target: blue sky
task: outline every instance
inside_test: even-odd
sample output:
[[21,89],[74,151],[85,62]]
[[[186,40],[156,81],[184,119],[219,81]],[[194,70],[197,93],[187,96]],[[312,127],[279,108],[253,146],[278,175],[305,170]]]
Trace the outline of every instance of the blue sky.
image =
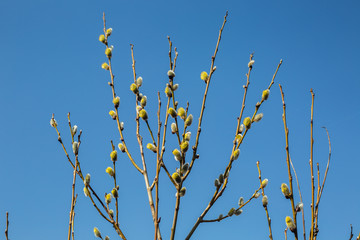
[[[114,28],[110,41],[114,45],[113,60],[117,91],[121,98],[120,114],[126,125],[125,135],[131,151],[136,155],[138,148],[135,136],[135,116],[133,95],[129,89],[132,79],[130,43],[134,44],[137,74],[144,79],[142,90],[148,98],[149,125],[156,128],[157,91],[160,91],[165,106],[164,86],[167,80],[166,74],[168,68],[168,34],[179,52],[175,81],[181,85],[176,95],[181,107],[190,102],[189,111],[198,119],[205,84],[199,78],[201,71],[208,71],[220,27],[227,9],[229,14],[216,61],[217,68],[211,83],[204,117],[199,150],[200,157],[186,183],[187,195],[182,199],[176,239],[184,239],[194,223],[207,204],[214,190],[213,181],[227,166],[241,103],[249,54],[255,51],[255,61],[244,116],[252,115],[255,103],[260,100],[262,90],[267,87],[280,59],[284,61],[271,92],[269,100],[262,104],[263,120],[252,127],[242,146],[239,160],[235,163],[226,192],[208,214],[208,218],[214,218],[236,206],[239,196],[249,197],[258,186],[256,161],[261,161],[262,176],[269,179],[267,190],[274,239],[283,238],[285,216],[291,215],[290,205],[279,190],[281,183],[288,181],[285,156],[281,98],[278,85],[282,83],[286,100],[291,156],[299,176],[306,210],[307,230],[310,216],[310,183],[309,156],[311,87],[315,93],[314,135],[315,141],[314,161],[319,162],[322,176],[327,162],[328,148],[326,133],[321,127],[327,126],[332,142],[332,161],[319,212],[319,239],[338,239],[348,237],[351,223],[356,234],[360,232],[358,172],[360,168],[358,151],[360,130],[359,89],[360,22],[359,1],[307,1],[300,3],[289,1],[125,1],[14,1],[2,0],[0,4],[0,53],[0,110],[2,114],[0,121],[0,186],[2,193],[0,200],[0,227],[5,228],[5,212],[10,211],[10,239],[62,239],[66,237],[71,194],[72,171],[49,123],[54,112],[66,146],[70,149],[66,113],[71,112],[72,122],[83,130],[80,158],[83,171],[92,175],[92,184],[99,193],[111,190],[112,182],[104,171],[109,165],[110,140],[119,141],[115,123],[107,116],[112,107],[108,73],[99,67],[105,61],[104,48],[97,39],[102,30],[102,12],[106,13],[108,26]],[[153,227],[142,176],[132,167],[125,155],[120,155],[118,166],[120,186],[120,222],[128,239],[153,239]],[[267,222],[260,198],[245,208],[242,215],[216,223],[201,224],[192,239],[263,239],[268,237]],[[111,228],[97,213],[82,193],[83,184],[79,180],[76,186],[79,196],[76,212],[75,226],[77,239],[94,239],[92,230],[95,225],[112,239],[118,239]],[[162,172],[161,178],[160,201],[161,229],[165,240],[169,238],[176,193]],[[165,160],[170,171],[174,171],[177,166],[170,152],[176,143],[174,136],[168,134]],[[151,154],[146,151],[149,168],[153,169]],[[150,141],[148,134],[143,132],[145,143]],[[194,123],[189,130],[195,135],[196,127]]]

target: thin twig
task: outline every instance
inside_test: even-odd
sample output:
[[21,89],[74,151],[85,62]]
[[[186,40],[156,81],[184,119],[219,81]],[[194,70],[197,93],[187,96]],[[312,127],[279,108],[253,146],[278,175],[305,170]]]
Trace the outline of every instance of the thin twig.
[[[120,135],[120,139],[124,146],[126,154],[127,154],[130,160],[136,169],[141,173],[142,173],[142,171],[140,167],[136,164],[127,147],[122,131],[121,125],[119,119],[119,117],[118,108],[115,108],[116,115],[116,119],[118,130]],[[109,71],[111,79],[111,83],[108,84],[110,85],[112,90],[112,95],[114,99],[116,96],[114,82],[114,76],[112,70],[111,60],[111,56],[109,56],[108,59]],[[104,31],[105,37],[106,35],[106,26],[105,13],[103,13]],[[109,48],[107,39],[105,42],[106,48]]]
[[[263,203],[264,210],[265,210],[268,223],[269,231],[269,237],[271,240],[273,239],[272,234],[271,224],[271,220],[269,216],[268,208],[267,203],[265,206]],[[262,183],[261,172],[260,167],[260,163],[261,162],[257,161],[257,165],[259,176],[260,186],[262,191],[262,195],[264,198],[265,194],[264,187]]]
[[[139,114],[137,111],[136,116],[136,135],[139,146],[140,152],[143,167],[142,169],[142,173],[144,178],[150,209],[152,214],[154,226],[157,231],[158,240],[159,239],[161,239],[161,235],[159,225],[158,227],[157,220],[155,210],[154,202],[148,176],[147,169],[143,148],[142,136],[140,134],[140,127]],[[134,82],[136,81],[135,58],[134,55],[134,45],[131,44],[132,67],[133,70]],[[156,144],[149,125],[148,126],[149,130],[152,136],[152,137],[154,144]],[[138,105],[138,96],[136,96],[136,108]]]
[[292,176],[290,167],[289,138],[289,130],[287,126],[286,119],[286,106],[284,98],[284,94],[281,85],[279,84],[280,91],[281,93],[283,108],[283,115],[282,115],[284,126],[285,134],[286,148],[285,146],[286,152],[286,159],[288,171],[289,180],[290,194],[291,205],[293,214],[294,223],[296,228],[295,229],[293,232],[295,236],[295,240],[299,239],[298,238],[297,224],[296,217],[297,212],[296,212],[295,208],[293,192],[292,180]]
[[6,225],[5,234],[6,240],[10,240],[8,238],[8,230],[9,222],[8,218],[9,214],[10,213],[6,212]]
[[195,161],[198,157],[197,150],[199,142],[199,136],[200,138],[202,120],[204,112],[207,95],[212,76],[216,68],[214,68],[215,61],[219,46],[223,30],[225,25],[227,21],[228,11],[227,11],[224,17],[224,20],[222,26],[219,31],[219,34],[214,54],[211,59],[211,63],[210,72],[208,78],[206,82],[206,86],[203,98],[202,105],[199,118],[196,137],[195,144],[192,148],[193,150],[193,154],[191,162],[188,171],[183,178],[185,180],[190,173],[192,169],[193,165]]
[[[219,192],[219,188],[217,188],[207,206],[194,225],[188,235],[186,239],[190,239],[190,238],[197,228],[201,222],[203,218],[207,213],[213,205],[222,195],[226,188],[228,181],[228,176],[225,180],[221,190]],[[272,80],[268,88],[266,89],[270,89],[274,82],[274,80],[280,67],[282,63],[281,59],[279,63],[275,72],[272,78]],[[233,161],[230,157],[230,159],[229,163],[224,173],[224,176],[227,176],[230,172]],[[262,104],[264,100],[263,98],[256,106],[255,111],[253,115],[252,120],[253,121],[255,117],[258,110]],[[247,128],[244,133],[242,138],[237,145],[238,149],[241,143],[242,143],[245,136],[248,130]],[[193,162],[190,165],[189,170],[191,169]],[[189,172],[185,175],[185,177],[184,178],[188,176]]]
[[75,168],[73,172],[73,176],[72,191],[71,206],[70,210],[68,234],[68,240],[72,239],[71,238],[72,227],[73,221],[74,212],[75,202],[75,187],[76,177],[76,173],[78,166],[78,159],[77,161],[78,156],[76,153],[76,161]]
[[[240,206],[235,210],[237,211],[241,209],[247,205],[251,200],[255,198],[256,194],[261,190],[261,187],[259,187],[254,193],[245,203]],[[200,221],[203,223],[218,222],[219,222],[231,216],[227,215],[225,216],[220,217],[220,216],[216,219],[208,220],[204,220]]]
[[[158,91],[158,110],[157,114],[158,122],[157,143],[157,150],[156,155],[157,159],[156,170],[156,175],[154,180],[155,186],[155,220],[156,218],[155,225],[155,233],[154,240],[156,240],[158,236],[159,221],[160,221],[158,216],[159,206],[159,175],[161,167],[160,156],[160,151],[159,147],[160,145],[161,125],[160,117],[161,103],[160,94]],[[149,188],[152,190],[152,187]]]
[[313,145],[314,141],[313,136],[313,120],[314,100],[314,96],[315,96],[312,89],[310,90],[312,97],[311,113],[310,130],[310,161],[309,161],[311,172],[311,191],[312,195],[311,208],[311,222],[310,239],[308,240],[313,240],[314,238],[315,222],[314,224],[315,219],[314,204],[315,206],[314,186],[314,182],[313,163]]
[[[72,229],[72,240],[74,240],[75,239],[74,234],[75,230],[74,232],[74,223],[75,215],[75,211],[73,211],[72,220],[72,225],[71,223]],[[74,206],[75,206],[77,199],[77,195],[78,197],[77,193],[74,200]]]
[[[331,143],[329,133],[326,127],[323,127],[326,131],[328,139],[329,148],[329,152],[327,165],[324,176],[322,184],[319,188],[317,199],[315,206],[315,228],[318,232],[318,211],[319,205],[323,190],[324,190],[325,182],[327,177],[327,173],[328,173],[331,156]],[[316,240],[317,236],[317,234],[313,234],[315,235],[314,238]]]
[[349,240],[351,240],[353,237],[353,228],[351,224],[350,223],[351,233],[350,231],[350,236]]
[[[290,163],[294,173],[297,184],[300,200],[301,203],[303,203],[302,196],[300,188],[300,186],[296,171],[291,159],[291,156],[290,159]],[[304,210],[305,209],[301,208],[302,215],[303,231],[304,240],[306,240],[306,236],[305,223]]]

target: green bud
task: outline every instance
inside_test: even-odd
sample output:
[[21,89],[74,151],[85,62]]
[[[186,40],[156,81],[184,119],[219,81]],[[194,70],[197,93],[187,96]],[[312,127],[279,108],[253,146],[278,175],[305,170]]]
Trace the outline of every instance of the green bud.
[[71,128],[71,132],[72,136],[76,135],[77,129],[78,129],[77,125],[75,125]]
[[296,227],[291,217],[289,216],[287,216],[285,220],[286,224],[287,227],[290,231],[295,232],[296,228]]
[[101,238],[101,234],[99,230],[97,229],[99,228],[94,227],[94,231],[93,229],[95,237],[100,238]]
[[109,211],[110,216],[113,218],[114,216],[114,212],[111,208]]
[[180,161],[182,159],[181,154],[181,153],[178,149],[174,149],[172,152],[175,158],[175,160]]
[[108,194],[106,194],[105,199],[106,204],[110,204],[111,202],[111,198],[112,198],[110,193]]
[[139,92],[138,89],[137,85],[134,83],[133,82],[130,86],[130,90],[135,94],[137,94]]
[[185,141],[181,143],[180,147],[182,152],[187,152],[189,145],[190,144],[186,141]]
[[53,127],[57,127],[57,122],[54,118],[53,116],[50,121],[50,125]]
[[181,180],[181,178],[179,174],[180,173],[175,172],[172,174],[172,178],[174,179],[176,183],[180,184]]
[[270,91],[271,90],[267,89],[263,91],[262,94],[262,98],[263,100],[267,100],[269,96],[270,92]]
[[103,43],[106,43],[106,39],[104,35],[103,34],[99,36],[99,41]]
[[263,113],[258,113],[260,114],[255,115],[254,120],[255,122],[259,122],[263,117]]
[[220,181],[218,180],[220,179],[215,179],[214,184],[216,188],[219,188],[221,185]]
[[170,70],[167,72],[167,74],[169,77],[171,79],[175,77],[175,75],[174,71]]
[[300,212],[303,208],[303,203],[301,202],[299,202],[296,206],[295,208],[296,212]]
[[171,89],[167,86],[165,89],[165,95],[166,93],[167,97],[171,98],[169,97],[172,97],[172,93]]
[[268,198],[265,194],[262,199],[263,208],[264,206],[265,208],[268,204]]
[[90,192],[86,186],[83,188],[84,194],[87,198],[88,197],[90,196]]
[[111,193],[114,198],[118,198],[118,192],[116,188],[113,188],[111,192]]
[[186,173],[188,171],[189,167],[189,163],[185,163],[182,167],[182,173]]
[[253,65],[255,61],[254,60],[250,60],[248,64],[248,67],[251,68],[252,68]]
[[105,53],[105,55],[109,58],[111,58],[112,54],[112,49],[110,48],[106,48]]
[[168,113],[174,118],[176,118],[177,114],[174,108],[169,108]]
[[235,212],[235,208],[231,208],[228,213],[228,216],[232,216]]
[[281,188],[282,193],[284,194],[285,198],[289,199],[291,196],[290,190],[289,189],[287,185],[288,184],[282,183]]
[[172,90],[175,91],[178,89],[179,85],[180,84],[175,84],[172,86]]
[[109,66],[105,61],[101,66],[103,69],[108,70],[111,68]]
[[117,162],[117,151],[115,150],[110,153],[111,160],[115,162],[116,160]]
[[191,132],[186,132],[185,137],[184,136],[185,141],[190,141],[191,136]]
[[145,109],[142,109],[139,113],[139,115],[142,119],[146,121],[148,118],[148,117],[147,113]]
[[178,116],[179,116],[183,119],[187,118],[186,117],[186,113],[184,109],[185,108],[180,107],[178,110]]
[[113,169],[111,167],[107,167],[106,169],[106,173],[107,173],[112,177],[114,177],[115,173]]
[[172,134],[176,133],[177,132],[177,128],[176,123],[172,123],[171,126],[171,130]]
[[147,146],[147,148],[155,153],[157,152],[157,149],[154,144],[150,143],[148,143]]
[[234,213],[237,217],[238,216],[244,211],[241,209],[236,209]]
[[79,143],[75,141],[74,141],[72,145],[73,153],[76,155],[78,155],[79,145]]
[[87,174],[84,180],[84,185],[87,186],[90,184],[90,178],[91,178],[90,174]]
[[144,107],[146,106],[147,102],[147,97],[145,96],[143,96],[140,102],[141,106]]
[[138,87],[142,86],[143,80],[143,78],[142,77],[138,77],[136,81],[136,83]]
[[118,97],[113,98],[113,103],[115,108],[118,108],[119,106],[120,101],[120,97],[116,96]]
[[246,117],[243,122],[244,126],[248,129],[250,129],[251,125],[251,121],[250,117]]
[[107,37],[111,35],[112,31],[112,28],[108,28],[106,31],[106,35]]
[[240,149],[236,149],[233,153],[231,157],[232,162],[233,161],[238,159],[240,153]]
[[193,119],[193,117],[191,113],[186,119],[185,121],[185,125],[187,126],[191,126]]
[[186,187],[182,187],[179,193],[180,197],[183,197],[186,193]]
[[222,184],[224,181],[224,176],[225,175],[221,174],[219,176],[219,182]]
[[121,142],[120,144],[119,142],[118,147],[121,152],[125,152],[125,147]]
[[268,179],[264,179],[262,182],[261,187],[264,188],[266,187],[268,183]]
[[243,204],[244,206],[244,198],[242,197],[240,197],[238,203],[238,204],[240,208]]

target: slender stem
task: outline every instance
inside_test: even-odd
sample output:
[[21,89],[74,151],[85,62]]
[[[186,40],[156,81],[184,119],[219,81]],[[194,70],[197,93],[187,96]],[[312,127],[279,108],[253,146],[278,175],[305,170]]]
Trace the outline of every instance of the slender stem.
[[[73,211],[72,220],[72,231],[71,229],[72,233],[72,240],[74,240],[75,239],[74,234],[75,230],[74,229],[74,223],[75,215],[75,211]],[[78,195],[76,194],[74,201],[74,206],[75,206],[77,198]]]
[[[159,239],[161,239],[161,235],[159,225],[158,227],[153,197],[150,185],[148,176],[147,169],[143,148],[142,136],[140,134],[140,127],[139,114],[137,111],[136,118],[136,135],[139,146],[140,152],[143,167],[142,169],[142,173],[144,178],[150,209],[152,214],[154,226],[157,231],[158,240]],[[134,82],[136,81],[136,76],[135,63],[134,52],[133,47],[135,46],[131,44],[132,67],[133,70]],[[154,143],[155,144],[156,144],[150,128],[148,124],[148,126],[149,130],[152,136]],[[135,101],[136,102],[136,106],[138,106],[137,95]]]
[[315,202],[314,197],[315,199],[314,192],[314,182],[313,163],[313,142],[314,144],[313,135],[313,116],[314,102],[314,98],[315,96],[312,89],[310,90],[312,97],[311,113],[310,130],[310,160],[311,178],[311,191],[312,195],[311,208],[311,223],[310,240],[313,240],[314,238],[314,233],[315,227],[314,223],[315,219],[315,215],[314,208]]
[[176,197],[176,203],[174,213],[173,222],[171,230],[171,233],[170,240],[174,240],[175,234],[177,223],[177,219],[180,206],[180,195],[181,183],[178,187]]
[[73,172],[73,176],[72,191],[71,206],[70,210],[68,234],[68,240],[72,239],[71,238],[71,234],[73,222],[74,211],[75,203],[75,187],[76,177],[76,173],[78,166],[78,156],[76,153],[76,159],[75,168]]
[[[302,196],[300,188],[300,186],[296,171],[294,166],[293,165],[293,164],[290,156],[290,163],[294,173],[297,184],[300,200],[300,202],[302,202],[303,204]],[[304,210],[303,208],[301,209],[302,215],[302,220],[303,228],[303,232],[304,240],[306,240],[306,236],[305,223]]]
[[[329,152],[327,166],[325,172],[325,174],[323,180],[321,188],[319,185],[318,190],[319,188],[317,199],[315,206],[315,229],[318,230],[318,210],[320,201],[325,184],[326,179],[327,177],[327,173],[328,173],[331,156],[331,143],[329,133],[325,126],[323,127],[326,131],[328,139],[329,148]],[[316,240],[317,236],[317,234],[313,234],[315,235],[314,238]],[[320,178],[319,176],[318,178]]]
[[350,231],[350,236],[349,240],[351,240],[353,237],[353,228],[351,224],[350,223],[351,233]]
[[199,145],[199,139],[201,131],[201,126],[204,112],[207,95],[212,76],[216,68],[214,68],[215,61],[219,46],[223,30],[225,25],[227,21],[228,12],[226,12],[223,22],[222,26],[219,31],[219,34],[214,54],[211,59],[211,63],[210,72],[208,78],[206,82],[206,86],[202,102],[202,105],[199,118],[196,137],[195,144],[192,148],[193,150],[193,154],[191,162],[188,171],[183,178],[183,182],[184,181],[190,173],[192,169],[194,163],[197,158],[199,157],[197,153],[198,143]]
[[10,213],[6,212],[6,225],[5,234],[6,240],[10,240],[8,238],[8,233],[9,219],[8,221],[9,214]]
[[286,148],[285,146],[286,152],[286,159],[288,170],[289,181],[290,191],[290,196],[291,204],[293,215],[294,223],[296,227],[294,232],[293,230],[293,232],[295,236],[295,240],[299,239],[298,238],[297,226],[296,215],[297,213],[295,209],[294,199],[293,192],[292,177],[290,165],[290,161],[289,144],[289,130],[287,126],[286,119],[286,106],[284,98],[284,93],[283,93],[281,85],[279,83],[279,86],[281,94],[283,106],[283,114],[282,116],[284,124],[285,134]]
[[161,163],[160,160],[160,151],[159,147],[160,143],[161,125],[160,117],[161,103],[160,94],[158,91],[158,110],[157,114],[158,122],[157,143],[157,150],[156,155],[157,159],[156,170],[156,175],[154,180],[155,186],[155,220],[156,218],[155,225],[155,233],[154,240],[156,240],[158,235],[159,221],[158,213],[159,207],[159,176]]
[[[271,224],[271,220],[269,216],[268,207],[267,205],[263,205],[264,209],[265,210],[268,223],[269,231],[269,237],[271,240],[273,239],[272,234]],[[260,163],[261,162],[257,161],[257,165],[259,176],[260,186],[262,191],[262,195],[263,197],[265,196],[264,185],[263,187],[261,176]]]
[[[136,164],[127,147],[122,131],[121,125],[119,119],[119,117],[118,108],[115,108],[116,115],[116,119],[118,130],[120,135],[120,139],[124,146],[126,154],[127,154],[130,160],[136,169],[141,173],[142,173],[142,171],[140,167]],[[112,70],[111,60],[111,56],[108,56],[109,70],[110,75],[111,79],[111,83],[108,84],[110,85],[112,90],[112,95],[114,99],[116,96],[114,82],[114,76]],[[105,14],[103,14],[104,28],[104,33],[106,33],[106,25]],[[107,49],[109,47],[108,44],[107,39],[105,43]]]

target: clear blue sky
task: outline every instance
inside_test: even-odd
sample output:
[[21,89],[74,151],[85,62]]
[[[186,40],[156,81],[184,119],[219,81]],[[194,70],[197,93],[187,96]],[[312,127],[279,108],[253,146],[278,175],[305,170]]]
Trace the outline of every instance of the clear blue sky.
[[[180,84],[178,99],[181,107],[190,101],[190,111],[197,120],[205,84],[198,78],[201,71],[208,70],[225,11],[230,10],[216,62],[217,70],[212,80],[205,112],[199,150],[200,157],[185,185],[189,191],[182,199],[176,239],[183,239],[212,196],[214,179],[224,170],[228,160],[241,103],[249,54],[255,51],[255,62],[244,116],[251,115],[263,89],[267,87],[280,58],[284,61],[267,102],[262,106],[263,120],[254,125],[242,146],[239,160],[235,163],[226,192],[209,213],[207,218],[213,218],[235,206],[240,196],[249,197],[258,186],[256,161],[261,161],[262,176],[269,179],[267,191],[274,238],[283,239],[284,217],[291,214],[290,205],[279,190],[281,183],[288,181],[285,157],[281,98],[277,83],[282,83],[286,98],[291,156],[299,175],[303,192],[307,223],[310,215],[309,127],[311,96],[309,90],[313,87],[315,94],[314,134],[315,142],[314,162],[319,162],[323,177],[328,154],[327,136],[321,126],[326,126],[330,132],[333,154],[327,183],[320,206],[319,225],[319,239],[344,239],[348,237],[351,223],[357,235],[360,230],[359,146],[360,32],[360,1],[310,1],[299,3],[291,1],[167,1],[33,1],[1,0],[0,5],[0,110],[1,114],[0,123],[0,228],[5,229],[5,211],[10,211],[10,239],[62,239],[66,237],[71,194],[72,171],[49,123],[51,114],[55,113],[66,146],[70,149],[66,115],[70,110],[73,123],[83,130],[80,158],[83,171],[92,175],[93,186],[100,194],[111,189],[111,180],[104,171],[111,164],[109,157],[111,139],[118,143],[118,136],[114,122],[107,115],[112,106],[108,75],[100,66],[105,59],[104,48],[97,39],[102,30],[102,12],[106,12],[108,26],[114,28],[110,43],[114,45],[113,61],[117,84],[117,91],[121,98],[120,114],[126,125],[125,134],[131,152],[136,152],[134,99],[128,87],[132,81],[130,43],[134,43],[137,73],[144,78],[143,91],[148,97],[149,120],[152,127],[156,127],[156,92],[160,91],[165,102],[164,90],[168,65],[168,44],[166,36],[170,36],[179,52],[175,81]],[[153,227],[142,176],[132,167],[125,155],[121,155],[118,164],[120,176],[120,221],[128,239],[153,239]],[[260,199],[245,207],[243,215],[217,223],[201,224],[192,239],[267,239],[268,231],[265,214]],[[97,213],[82,193],[83,184],[79,181],[76,186],[79,194],[75,223],[76,239],[94,239],[92,230],[95,225],[112,239],[117,239],[112,228]],[[161,227],[164,238],[168,240],[175,201],[175,191],[162,173],[160,204]],[[165,161],[172,172],[177,165],[170,152],[176,142],[173,136],[169,135]],[[147,151],[149,167],[153,167],[151,156]],[[149,142],[148,134],[143,132],[145,142]],[[190,130],[195,134],[195,123]]]

